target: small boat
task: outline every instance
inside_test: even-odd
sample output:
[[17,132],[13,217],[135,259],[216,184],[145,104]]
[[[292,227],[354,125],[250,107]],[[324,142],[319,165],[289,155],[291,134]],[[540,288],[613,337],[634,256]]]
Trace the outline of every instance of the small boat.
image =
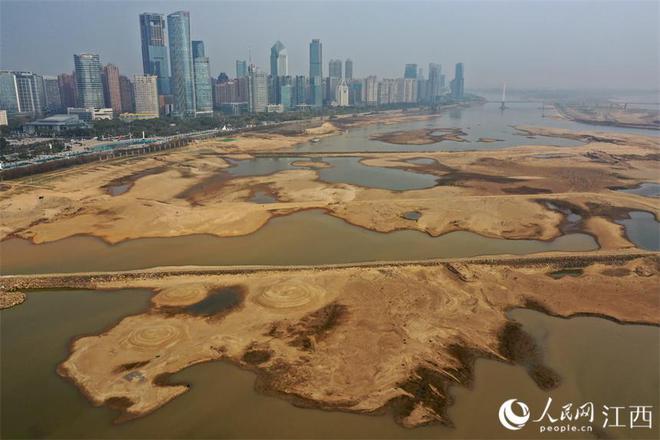
[[315,138],[311,139],[311,141],[312,143],[316,143],[320,142],[320,138]]

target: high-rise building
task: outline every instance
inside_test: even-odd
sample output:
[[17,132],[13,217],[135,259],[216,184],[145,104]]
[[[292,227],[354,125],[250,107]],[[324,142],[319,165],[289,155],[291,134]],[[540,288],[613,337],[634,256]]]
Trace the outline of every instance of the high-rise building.
[[363,91],[364,97],[363,101],[368,105],[373,105],[377,104],[378,100],[378,82],[376,76],[370,76],[365,79],[364,89]]
[[197,40],[193,40],[192,45],[194,76],[196,111],[197,114],[212,114],[213,110],[213,90],[210,72],[210,65],[209,58],[205,56],[205,49],[203,41]]
[[307,78],[303,75],[299,75],[294,78],[293,82],[292,99],[292,105],[295,106],[305,104],[307,103],[308,85]]
[[34,117],[42,117],[46,109],[46,99],[43,80],[42,76],[29,72],[13,72],[15,77],[16,91],[18,101],[19,111],[23,113],[27,113]]
[[428,100],[431,102],[436,102],[441,94],[442,89],[441,80],[442,76],[441,69],[441,64],[431,63],[429,65],[429,72],[427,90]]
[[14,73],[9,71],[0,71],[0,109],[5,110],[9,113],[13,113],[20,112],[19,100],[18,100],[16,80]]
[[383,105],[402,102],[401,91],[403,79],[391,79],[383,78],[378,85],[378,104]]
[[329,61],[329,77],[332,78],[342,78],[342,61],[338,59],[334,59]]
[[213,105],[212,90],[210,74],[210,67],[209,58],[204,56],[194,58],[194,80],[195,86],[196,112],[199,114],[210,114],[213,110]]
[[350,59],[346,59],[345,63],[344,64],[345,73],[344,78],[348,81],[352,80],[353,78],[353,61]]
[[310,79],[314,77],[322,77],[322,45],[319,39],[313,39],[310,44],[309,49],[309,58],[310,68],[309,73]]
[[192,52],[193,60],[196,58],[205,57],[205,49],[204,42],[200,40],[193,40],[192,43]]
[[417,69],[417,64],[406,64],[405,67],[404,74],[404,78],[409,79],[417,79],[418,70]]
[[336,88],[335,95],[335,101],[337,106],[344,107],[349,105],[349,89],[347,84],[345,80],[342,78]]
[[399,88],[401,94],[399,102],[408,103],[413,103],[417,102],[417,79],[404,78]]
[[254,113],[259,112],[265,112],[268,104],[268,82],[266,73],[262,71],[254,65],[250,65],[248,69],[248,107],[249,111]]
[[59,75],[58,76],[58,82],[61,96],[62,100],[62,104],[65,109],[71,107],[75,107],[77,104],[75,77],[75,74],[68,74],[64,73]]
[[290,77],[281,77],[284,78],[288,78],[289,81],[284,81],[280,82],[280,90],[279,94],[280,98],[280,103],[284,110],[288,110],[293,106],[292,95],[292,86],[290,80]]
[[323,80],[321,76],[314,76],[310,78],[310,86],[309,103],[314,107],[320,108],[323,104],[324,95],[323,90]]
[[157,82],[158,78],[154,75],[135,75],[133,84],[135,107],[135,113],[143,115],[151,115],[158,118],[159,112],[159,104]]
[[63,111],[62,100],[59,87],[58,78],[53,76],[44,76],[43,78],[45,95],[46,102],[45,103],[47,113],[52,114],[58,113]]
[[80,108],[102,108],[105,106],[102,81],[101,76],[101,66],[99,54],[83,53],[74,55],[75,77],[77,92],[77,106]]
[[244,60],[236,60],[236,78],[239,78],[246,77],[248,72],[247,71],[247,62]]
[[354,106],[361,105],[363,102],[362,98],[363,94],[364,80],[351,80],[349,84],[349,105]]
[[464,74],[463,63],[457,63],[455,66],[455,75],[453,80],[452,80],[450,85],[451,89],[451,94],[454,99],[464,99]]
[[102,76],[105,103],[105,107],[112,108],[116,115],[122,112],[119,78],[119,69],[114,64],[108,64],[103,67]]
[[143,71],[144,75],[156,75],[158,78],[158,84],[159,94],[168,95],[171,93],[170,86],[170,73],[165,35],[165,20],[162,14],[154,13],[144,13],[139,16],[140,21],[141,43],[142,49]]
[[288,55],[286,47],[278,40],[271,48],[270,61],[270,69],[272,77],[287,76],[288,74]]
[[174,102],[174,106],[173,115],[180,117],[194,117],[196,109],[194,81],[194,73],[191,42],[190,35],[190,16],[188,11],[177,11],[167,16],[167,21],[169,41],[169,46],[171,66],[171,79],[170,84]]
[[134,107],[135,103],[134,96],[134,88],[132,83],[128,77],[120,75],[119,80],[122,111],[123,112],[131,113],[134,112]]

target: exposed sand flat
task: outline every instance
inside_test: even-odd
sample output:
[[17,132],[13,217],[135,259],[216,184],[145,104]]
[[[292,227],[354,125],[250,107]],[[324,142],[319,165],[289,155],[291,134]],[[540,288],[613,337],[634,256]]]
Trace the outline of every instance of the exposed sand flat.
[[[41,243],[79,234],[98,236],[111,243],[142,237],[169,237],[200,233],[228,236],[249,234],[260,228],[271,218],[305,209],[320,208],[355,225],[384,232],[400,229],[417,229],[435,236],[460,229],[496,238],[525,238],[549,240],[558,236],[563,215],[538,202],[542,198],[569,202],[591,217],[599,217],[600,226],[588,229],[606,249],[630,246],[613,219],[610,208],[643,210],[658,215],[657,200],[609,190],[613,187],[630,187],[646,181],[657,181],[657,139],[641,136],[606,133],[599,134],[596,141],[577,147],[528,146],[489,151],[451,152],[351,153],[345,156],[360,156],[362,165],[403,169],[438,176],[438,186],[422,190],[394,191],[319,181],[317,170],[289,170],[270,175],[234,178],[225,171],[229,165],[223,157],[246,157],[244,150],[278,147],[280,141],[289,146],[300,140],[299,136],[262,134],[237,138],[235,142],[207,141],[157,155],[95,163],[6,183],[7,188],[0,193],[0,237],[18,236]],[[277,203],[262,204],[250,202],[250,197],[258,188],[276,196]],[[594,134],[538,129],[551,134],[584,137]],[[418,221],[405,220],[402,215],[412,209],[423,214]],[[432,165],[409,162],[420,157],[435,159]],[[112,196],[113,187],[122,189]]]
[[599,125],[608,125],[628,127],[656,129],[660,129],[659,111],[637,108],[612,108],[612,106],[576,106],[562,105],[555,107],[562,116],[568,119],[584,123],[589,123]]
[[443,141],[461,142],[465,142],[466,133],[460,129],[448,129],[439,127],[437,128],[423,128],[414,130],[390,132],[372,136],[371,139],[377,140],[391,144],[408,145],[423,145],[432,144]]
[[[119,273],[0,277],[0,283],[8,290],[69,287],[102,289],[145,288],[154,290],[150,311],[126,318],[99,336],[85,336],[73,342],[71,356],[59,367],[59,373],[73,381],[95,405],[109,405],[122,410],[122,419],[143,416],[188,390],[184,384],[167,384],[167,376],[193,364],[224,358],[258,373],[257,388],[307,406],[361,413],[379,412],[389,407],[397,421],[407,427],[447,421],[448,387],[453,384],[469,385],[475,356],[523,364],[540,387],[550,390],[561,378],[542,364],[531,338],[505,316],[507,309],[525,306],[563,317],[589,313],[625,322],[660,324],[660,300],[657,293],[658,253],[601,251],[594,253],[431,261],[420,264],[365,264],[351,267],[265,268],[167,268]],[[554,278],[548,274],[564,268],[579,268],[583,275]]]

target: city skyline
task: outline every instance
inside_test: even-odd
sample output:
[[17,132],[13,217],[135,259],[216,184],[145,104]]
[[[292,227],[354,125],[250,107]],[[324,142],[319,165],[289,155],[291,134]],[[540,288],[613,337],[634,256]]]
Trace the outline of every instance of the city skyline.
[[[119,8],[106,2],[95,2],[92,8],[84,4],[65,2],[18,2],[2,1],[3,69],[32,71],[47,75],[54,75],[72,70],[68,61],[73,53],[98,53],[104,62],[119,66],[121,72],[129,76],[143,73],[140,34],[137,17],[146,11],[167,15],[179,9],[189,10],[191,17],[191,39],[205,41],[212,76],[225,72],[233,76],[235,61],[252,58],[252,63],[268,72],[270,49],[275,41],[281,41],[288,50],[289,75],[304,74],[308,71],[308,44],[313,39],[320,39],[324,45],[323,70],[327,69],[327,60],[350,58],[356,62],[353,77],[377,76],[381,78],[400,77],[403,64],[414,63],[424,67],[433,61],[448,66],[463,62],[471,67],[468,76],[470,88],[499,87],[504,80],[512,88],[657,88],[658,55],[652,46],[658,35],[657,27],[643,25],[623,30],[611,25],[623,15],[652,21],[658,6],[649,2],[629,3],[623,12],[618,4],[604,3],[597,20],[581,26],[562,21],[562,33],[585,33],[590,36],[577,44],[568,38],[554,38],[531,28],[543,21],[545,27],[554,18],[563,19],[580,12],[580,4],[562,4],[550,9],[547,4],[487,4],[466,12],[459,4],[444,2],[397,4],[371,2],[356,4],[327,3],[310,5],[299,3],[276,2],[268,4],[249,2],[242,8],[234,3],[166,2],[129,2]],[[78,29],[64,26],[75,5],[78,18],[107,12],[107,18],[90,33],[86,21],[80,19]],[[293,5],[311,19],[294,29],[282,26],[278,18]],[[463,27],[449,22],[431,27],[429,13],[447,14],[463,22]],[[371,30],[380,18],[396,18],[397,32]],[[24,33],[12,32],[29,18],[34,21],[34,37],[26,38]],[[489,38],[476,40],[470,37],[470,31],[477,24],[488,29]],[[258,28],[261,32],[233,35],[246,21]],[[374,18],[364,25],[353,26],[362,13]],[[39,39],[57,37],[59,44],[51,48]],[[327,25],[338,14],[344,26]],[[393,53],[406,54],[400,57],[384,56],[383,46]],[[48,27],[38,25],[43,21],[49,23]],[[519,38],[529,34],[534,38]]]

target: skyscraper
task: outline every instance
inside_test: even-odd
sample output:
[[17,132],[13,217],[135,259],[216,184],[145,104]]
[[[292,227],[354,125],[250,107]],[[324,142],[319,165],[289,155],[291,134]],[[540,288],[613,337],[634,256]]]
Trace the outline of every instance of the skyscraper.
[[368,105],[373,105],[377,103],[378,99],[378,82],[376,76],[370,76],[366,78],[364,86],[364,102]]
[[169,46],[171,66],[171,79],[170,84],[174,102],[174,108],[173,115],[181,117],[194,117],[196,108],[194,84],[194,76],[191,41],[190,36],[190,19],[189,12],[185,11],[177,11],[167,16],[167,21],[169,41]]
[[271,48],[270,61],[270,69],[272,77],[284,76],[288,76],[288,56],[286,47],[278,40]]
[[135,112],[139,114],[148,115],[152,115],[157,118],[159,114],[159,105],[157,83],[157,76],[153,75],[134,75],[134,90]]
[[247,62],[244,60],[236,60],[236,78],[240,78],[248,76],[247,75]]
[[297,75],[294,79],[292,94],[292,105],[295,106],[307,103],[307,96],[308,82],[306,77],[302,75]]
[[314,107],[320,108],[323,104],[323,80],[321,76],[315,76],[310,78],[310,97],[309,95],[310,104]]
[[434,63],[429,63],[429,72],[427,89],[428,101],[432,102],[436,102],[441,93],[442,86],[441,81],[442,74],[441,73],[441,65]]
[[344,78],[348,81],[352,80],[353,78],[353,61],[350,59],[346,59],[344,66],[345,72]]
[[63,73],[63,74],[58,75],[58,81],[62,103],[64,109],[76,106],[76,94],[75,75]]
[[322,77],[322,45],[319,39],[313,39],[310,44],[309,49],[309,56],[310,68],[309,73],[310,79],[314,77]]
[[329,77],[332,78],[342,78],[342,61],[338,59],[334,59],[329,61]]
[[335,97],[336,105],[342,107],[349,105],[349,89],[347,84],[345,80],[342,78],[336,88]]
[[103,67],[103,72],[102,76],[105,102],[105,106],[112,109],[117,114],[122,112],[119,78],[119,71],[116,65],[108,64]]
[[168,95],[171,93],[170,86],[170,73],[166,43],[165,38],[165,21],[162,14],[152,13],[144,13],[139,16],[140,22],[141,42],[143,66],[143,73],[146,75],[156,75],[158,78],[158,86],[159,94]]
[[204,42],[200,40],[193,40],[192,43],[192,52],[193,60],[196,58],[205,57],[205,49]]
[[192,47],[194,74],[195,97],[196,103],[196,110],[197,114],[212,114],[213,108],[213,88],[211,80],[209,58],[205,56],[205,49],[204,42],[200,40],[193,40]]
[[254,65],[250,65],[248,69],[248,107],[250,112],[264,112],[268,103],[268,86],[266,73],[262,71]]
[[0,71],[0,109],[5,110],[9,113],[21,112],[20,110],[17,92],[16,79],[14,73],[9,71]]
[[57,113],[63,111],[62,101],[59,87],[58,78],[53,76],[44,76],[43,78],[45,95],[46,101],[45,103],[46,111],[51,114]]
[[6,110],[10,113],[25,113],[29,114],[33,117],[38,117],[42,116],[46,109],[46,97],[43,77],[31,72],[18,72],[0,71],[0,109]]
[[101,67],[99,55],[88,53],[83,53],[74,55],[75,77],[77,92],[77,106],[83,108],[103,108],[105,104],[104,101],[103,88],[101,76]]
[[417,79],[417,64],[405,64],[404,78],[409,79]]
[[41,117],[46,109],[46,99],[43,80],[42,76],[29,72],[14,72],[19,106],[21,112],[28,113],[35,117]]
[[463,63],[457,63],[455,66],[455,75],[453,79],[450,84],[451,90],[451,94],[454,99],[464,99],[464,74]]
[[210,74],[210,67],[209,58],[204,56],[194,58],[194,80],[195,86],[196,112],[199,114],[211,114],[213,110],[213,105],[212,88]]
[[128,77],[120,75],[119,79],[120,87],[121,102],[122,106],[122,112],[128,112],[130,113],[134,111],[134,106],[135,102],[134,97],[134,90],[133,85]]

